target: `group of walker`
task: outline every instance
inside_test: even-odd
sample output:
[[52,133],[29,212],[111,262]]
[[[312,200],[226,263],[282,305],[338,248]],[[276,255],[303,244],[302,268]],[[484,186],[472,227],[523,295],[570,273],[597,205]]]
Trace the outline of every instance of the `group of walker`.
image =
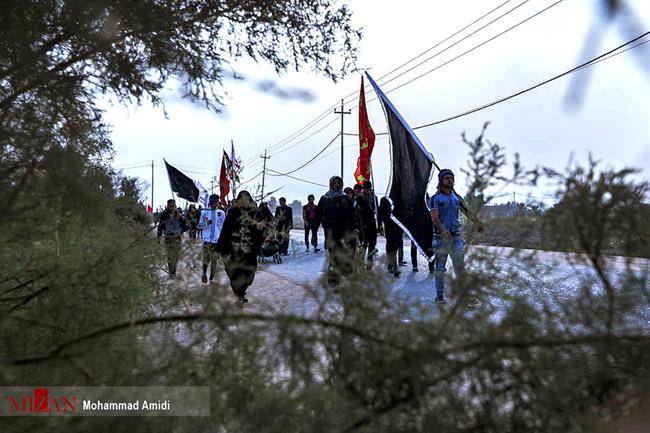
[[[333,176],[329,183],[329,189],[315,205],[314,196],[310,194],[302,213],[305,231],[304,239],[306,251],[319,252],[317,231],[322,224],[325,237],[325,248],[327,252],[327,285],[337,292],[342,277],[351,273],[353,264],[362,261],[370,268],[377,253],[377,233],[383,233],[386,239],[387,270],[396,277],[400,275],[400,266],[407,264],[403,260],[403,230],[391,219],[392,203],[385,196],[378,202],[370,181],[344,189],[341,177]],[[225,210],[221,208],[219,196],[214,194],[209,197],[209,207],[201,210],[195,228],[202,240],[202,283],[211,283],[215,277],[220,256],[234,294],[240,303],[247,303],[246,290],[252,284],[262,250],[270,245],[277,245],[277,255],[288,255],[289,234],[293,226],[293,213],[283,197],[273,216],[265,202],[257,206],[248,191],[241,191],[232,205]],[[455,272],[460,274],[464,267],[464,242],[461,236],[459,215],[461,210],[461,202],[453,190],[455,176],[450,169],[439,171],[437,192],[428,199],[433,235],[432,246],[427,246],[435,259],[429,262],[429,271],[435,273],[436,303],[444,304],[446,262],[450,255]],[[170,280],[176,278],[176,267],[180,256],[182,235],[191,225],[173,200],[168,200],[167,207],[160,215],[157,236],[164,236]],[[411,256],[413,271],[417,272],[417,250],[411,245]]]

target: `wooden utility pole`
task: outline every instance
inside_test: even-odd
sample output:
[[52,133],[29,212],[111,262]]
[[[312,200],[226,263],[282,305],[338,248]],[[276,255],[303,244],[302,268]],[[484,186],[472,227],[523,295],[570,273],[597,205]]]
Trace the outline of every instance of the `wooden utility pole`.
[[350,110],[344,111],[344,101],[345,100],[341,99],[341,104],[340,111],[334,111],[335,114],[340,114],[340,132],[341,154],[341,175],[342,182],[344,179],[344,114],[351,114]]
[[264,159],[263,165],[262,180],[261,192],[260,201],[263,201],[264,195],[265,178],[266,164],[267,159],[270,159],[270,156],[267,156],[267,151],[265,148],[265,152],[263,156],[260,157]]

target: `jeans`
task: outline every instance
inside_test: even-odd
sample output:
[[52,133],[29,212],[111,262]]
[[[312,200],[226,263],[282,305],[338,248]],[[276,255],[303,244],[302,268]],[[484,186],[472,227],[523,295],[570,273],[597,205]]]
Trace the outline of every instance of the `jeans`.
[[318,244],[317,232],[320,224],[309,223],[305,223],[304,227],[305,233],[304,232],[305,238],[305,246],[309,249],[310,231],[311,233],[311,244],[315,249]]
[[445,240],[441,238],[435,237],[432,244],[435,254],[435,280],[436,292],[439,296],[444,294],[445,282],[444,277],[446,270],[446,264],[448,256],[450,256],[454,270],[457,275],[464,270],[464,241],[459,235],[453,236],[451,240]]

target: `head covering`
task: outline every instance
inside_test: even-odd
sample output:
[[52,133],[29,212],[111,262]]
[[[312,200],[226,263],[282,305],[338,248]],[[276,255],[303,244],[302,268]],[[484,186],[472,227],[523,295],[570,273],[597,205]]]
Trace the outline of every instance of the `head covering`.
[[215,194],[211,194],[209,197],[208,201],[210,204],[213,203],[219,203],[220,199],[219,195]]
[[438,177],[439,183],[441,183],[445,176],[450,176],[454,177],[454,173],[449,169],[444,168],[446,169],[443,169],[439,172]]
[[[343,189],[343,182],[341,177],[337,175],[330,177],[329,183],[330,189],[325,195],[326,198],[332,198],[340,196],[344,196],[345,194],[342,189]],[[333,184],[335,180],[339,179],[337,180],[339,180],[341,186],[338,190],[334,190]]]
[[244,190],[243,190],[239,192],[237,196],[236,203],[239,205],[244,204],[242,203],[246,200],[241,200],[246,197],[248,202],[246,207],[253,206],[255,206],[255,203],[252,197],[248,191]]

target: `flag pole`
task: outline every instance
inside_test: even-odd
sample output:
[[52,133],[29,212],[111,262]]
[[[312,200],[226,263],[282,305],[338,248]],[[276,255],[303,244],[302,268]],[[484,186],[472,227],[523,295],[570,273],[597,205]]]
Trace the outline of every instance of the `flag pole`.
[[378,221],[378,212],[376,200],[375,190],[376,186],[372,167],[372,163],[371,158],[369,162],[370,174],[371,182],[373,186],[372,193],[372,204],[374,211],[375,224],[377,227]]

